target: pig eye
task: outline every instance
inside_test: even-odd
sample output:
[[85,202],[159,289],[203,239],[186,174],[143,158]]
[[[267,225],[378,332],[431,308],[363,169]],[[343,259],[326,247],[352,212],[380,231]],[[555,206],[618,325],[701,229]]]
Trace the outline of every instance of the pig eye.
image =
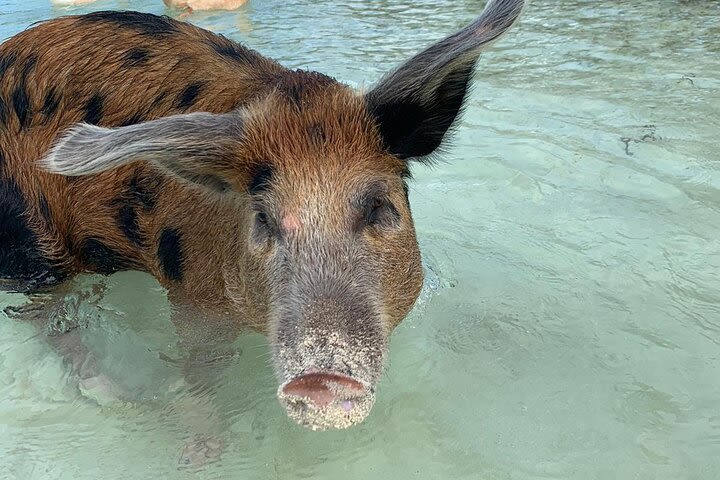
[[256,213],[256,221],[258,225],[262,226],[266,226],[268,225],[268,221],[267,214],[264,212],[260,211]]
[[378,223],[380,219],[382,213],[381,211],[384,205],[381,199],[375,199],[370,206],[366,218],[366,223],[369,225],[374,225]]
[[390,227],[394,227],[398,225],[399,221],[399,213],[392,203],[390,203],[387,199],[379,198],[375,198],[370,203],[369,201],[365,215],[365,223],[367,226]]
[[258,241],[263,242],[268,240],[275,235],[275,230],[274,225],[268,214],[263,210],[257,207],[255,210],[253,226],[253,237]]

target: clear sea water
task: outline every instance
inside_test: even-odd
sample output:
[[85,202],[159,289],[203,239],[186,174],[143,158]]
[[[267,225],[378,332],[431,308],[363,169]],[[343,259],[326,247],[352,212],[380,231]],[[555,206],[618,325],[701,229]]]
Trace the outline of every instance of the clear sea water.
[[[82,336],[107,373],[131,393],[128,402],[94,402],[79,393],[65,364],[33,326],[0,316],[0,478],[55,479],[241,478],[246,479],[697,479],[720,479],[720,2],[713,0],[534,0],[519,25],[481,59],[468,109],[444,162],[432,168],[417,165],[411,195],[421,246],[429,273],[426,288],[416,309],[393,336],[390,360],[375,409],[365,424],[347,431],[312,433],[292,424],[274,398],[276,386],[263,337],[251,334],[238,339],[217,393],[194,393],[214,405],[226,448],[221,460],[199,469],[177,469],[181,446],[194,432],[182,413],[191,394],[183,384],[180,368],[163,358],[180,356],[164,292],[153,279],[137,273],[80,279],[77,290],[104,281],[108,292],[101,301],[87,300],[79,309],[88,320]],[[483,7],[477,0],[253,0],[237,12],[192,14],[190,21],[234,38],[291,66],[319,70],[355,85],[367,85],[415,51],[470,21]],[[0,0],[0,38],[7,38],[42,18],[119,7],[164,14],[161,0],[102,1],[80,8],[52,8],[46,0]],[[21,295],[0,294],[0,307],[25,302]]]

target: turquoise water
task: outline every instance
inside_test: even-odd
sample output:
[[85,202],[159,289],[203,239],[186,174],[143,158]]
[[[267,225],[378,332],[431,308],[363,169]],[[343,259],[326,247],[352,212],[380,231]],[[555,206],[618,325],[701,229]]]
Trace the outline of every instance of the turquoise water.
[[[76,292],[105,282],[106,295],[81,302],[82,336],[108,374],[130,392],[127,402],[94,401],[78,392],[68,367],[33,326],[0,317],[0,478],[231,478],[254,479],[326,478],[433,479],[720,479],[720,61],[720,1],[647,0],[649,1],[535,0],[516,29],[482,58],[468,109],[444,162],[433,168],[417,166],[411,196],[420,241],[430,275],[418,307],[393,336],[389,365],[373,412],[365,423],[348,431],[313,433],[291,424],[275,399],[276,386],[263,337],[249,334],[234,344],[217,393],[187,391],[178,365],[163,358],[180,356],[164,292],[151,278],[135,273],[79,279]],[[482,9],[480,1],[405,0],[343,1],[252,0],[248,6],[234,13],[193,14],[190,21],[241,41],[293,67],[317,69],[357,86],[368,84],[422,46],[455,30]],[[102,8],[130,8],[163,14],[162,1],[104,1],[77,9],[53,9],[45,1],[3,0],[0,4],[0,38],[7,38],[39,19]],[[226,445],[222,459],[199,470],[176,468],[183,443],[209,421],[202,415],[188,419],[191,397],[216,404],[214,420]],[[0,294],[0,306],[23,303],[23,296]]]

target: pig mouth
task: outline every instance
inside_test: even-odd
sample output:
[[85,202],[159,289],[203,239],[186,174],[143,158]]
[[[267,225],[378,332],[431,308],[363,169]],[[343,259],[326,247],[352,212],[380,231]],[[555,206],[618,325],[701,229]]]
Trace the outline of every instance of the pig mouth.
[[310,368],[300,375],[282,384],[279,388],[277,394],[281,404],[285,407],[288,416],[299,424],[312,430],[344,429],[360,423],[367,417],[375,401],[375,393],[371,386],[367,383],[341,373]]

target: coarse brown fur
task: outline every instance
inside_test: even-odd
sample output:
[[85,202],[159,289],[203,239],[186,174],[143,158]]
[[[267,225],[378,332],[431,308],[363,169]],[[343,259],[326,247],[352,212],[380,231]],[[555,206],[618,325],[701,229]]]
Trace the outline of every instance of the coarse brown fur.
[[[410,310],[423,284],[421,264],[407,194],[408,158],[432,154],[459,113],[480,48],[507,29],[520,12],[522,0],[495,0],[478,22],[440,44],[416,56],[417,76],[411,61],[365,96],[320,73],[290,70],[222,37],[168,18],[130,12],[106,12],[49,21],[17,35],[0,46],[0,181],[0,201],[26,211],[0,220],[15,225],[37,248],[27,254],[26,278],[45,268],[55,272],[41,281],[47,283],[85,272],[111,273],[131,269],[149,272],[168,288],[171,299],[205,314],[229,317],[232,324],[250,326],[268,332],[281,382],[280,396],[294,419],[314,428],[347,426],[363,419],[372,404],[389,334]],[[309,373],[330,378],[353,377],[347,385],[362,385],[368,390],[356,399],[355,413],[311,416],[295,395],[284,399],[283,386]],[[332,390],[341,402],[351,393]]]
[[[69,275],[99,269],[81,255],[81,246],[89,239],[98,239],[118,255],[117,265],[107,265],[107,270],[135,268],[146,270],[165,282],[155,251],[162,229],[169,227],[180,229],[199,243],[197,249],[187,244],[184,284],[200,287],[189,292],[201,304],[217,304],[222,285],[219,279],[211,277],[193,284],[192,265],[217,264],[218,252],[201,246],[231,229],[232,225],[220,221],[210,232],[203,220],[214,214],[230,223],[237,215],[222,215],[227,208],[200,192],[169,180],[142,162],[94,176],[69,178],[51,174],[38,168],[37,160],[50,148],[58,133],[74,123],[85,121],[105,126],[119,126],[191,111],[225,112],[246,104],[272,88],[269,79],[288,72],[277,64],[215,35],[187,24],[165,19],[171,34],[146,35],[132,28],[120,28],[107,21],[89,22],[82,17],[66,17],[41,24],[14,37],[0,46],[0,59],[15,59],[0,78],[0,97],[7,103],[17,88],[24,88],[28,101],[26,119],[22,123],[17,115],[8,114],[6,123],[0,131],[0,144],[5,159],[4,172],[14,178],[31,206],[30,218],[45,253]],[[124,235],[118,221],[118,209],[126,203],[135,208],[140,242],[133,242]],[[182,99],[189,85],[202,85],[202,91],[190,105]],[[46,220],[37,207],[42,194],[47,200],[50,222]],[[227,52],[238,51],[237,59],[217,52],[223,46]],[[51,109],[42,109],[48,102],[53,104]]]

